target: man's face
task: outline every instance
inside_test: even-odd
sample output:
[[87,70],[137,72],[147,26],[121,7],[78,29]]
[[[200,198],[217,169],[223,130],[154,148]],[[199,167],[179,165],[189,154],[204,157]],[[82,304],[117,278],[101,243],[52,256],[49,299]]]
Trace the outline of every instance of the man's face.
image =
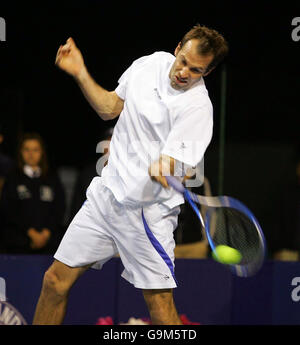
[[171,85],[174,89],[179,90],[186,90],[192,87],[195,83],[199,81],[201,77],[207,75],[210,71],[206,70],[213,58],[213,55],[202,56],[197,53],[197,46],[199,42],[197,39],[193,39],[186,42],[181,49],[180,43],[175,50],[175,54],[176,58],[172,66],[169,74]]

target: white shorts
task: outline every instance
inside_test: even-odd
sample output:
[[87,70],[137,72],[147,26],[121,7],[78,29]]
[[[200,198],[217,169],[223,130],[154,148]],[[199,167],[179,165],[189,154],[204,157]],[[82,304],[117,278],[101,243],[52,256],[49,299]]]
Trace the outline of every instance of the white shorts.
[[104,263],[117,254],[119,254],[125,269],[121,276],[138,288],[147,289],[161,289],[177,287],[174,271],[174,252],[175,244],[173,233],[177,225],[177,220],[180,210],[180,206],[170,209],[160,203],[145,207],[130,208],[119,203],[114,197],[111,191],[102,184],[101,177],[95,177],[87,190],[87,199],[70,224],[55,254],[54,258],[71,267],[78,267],[93,264],[93,268],[101,269]]

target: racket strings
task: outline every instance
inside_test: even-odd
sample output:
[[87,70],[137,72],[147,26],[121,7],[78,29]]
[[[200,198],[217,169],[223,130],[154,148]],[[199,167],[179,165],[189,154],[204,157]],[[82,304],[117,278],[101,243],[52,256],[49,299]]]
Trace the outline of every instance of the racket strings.
[[229,207],[220,207],[218,208],[210,208],[209,212],[210,220],[210,226],[209,231],[215,245],[226,245],[239,250],[242,255],[242,260],[239,264],[246,264],[255,260],[260,257],[261,246],[261,242],[256,228],[252,221],[245,214]]

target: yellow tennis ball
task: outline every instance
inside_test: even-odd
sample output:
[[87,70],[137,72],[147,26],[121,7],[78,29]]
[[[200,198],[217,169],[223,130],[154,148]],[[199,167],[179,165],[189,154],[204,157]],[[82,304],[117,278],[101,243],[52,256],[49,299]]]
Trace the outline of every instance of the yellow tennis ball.
[[215,247],[215,249],[212,254],[212,257],[217,261],[224,264],[239,264],[242,258],[241,252],[236,249],[225,245],[219,245]]

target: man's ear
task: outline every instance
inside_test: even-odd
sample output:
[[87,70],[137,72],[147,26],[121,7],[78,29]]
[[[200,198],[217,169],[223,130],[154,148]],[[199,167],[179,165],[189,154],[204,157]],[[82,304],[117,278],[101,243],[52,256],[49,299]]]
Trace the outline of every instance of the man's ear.
[[176,57],[181,48],[181,42],[179,42],[174,52],[174,54]]

